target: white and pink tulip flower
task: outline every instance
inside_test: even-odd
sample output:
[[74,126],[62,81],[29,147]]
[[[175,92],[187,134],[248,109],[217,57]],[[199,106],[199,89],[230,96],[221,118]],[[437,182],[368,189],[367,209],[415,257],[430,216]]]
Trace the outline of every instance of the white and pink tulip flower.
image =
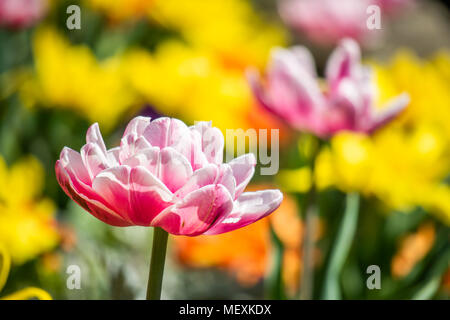
[[67,195],[95,217],[108,224],[116,226],[131,226],[135,225],[160,227],[171,234],[193,236],[203,234],[212,235],[226,232],[241,228],[266,216],[279,207],[283,197],[279,190],[267,190],[255,192],[243,192],[254,173],[256,161],[253,154],[245,154],[227,163],[223,163],[224,138],[220,130],[214,127],[208,122],[199,122],[189,128],[180,120],[168,118],[159,118],[155,120],[145,117],[136,117],[127,126],[119,147],[107,150],[97,124],[93,124],[87,132],[86,143],[82,148],[80,153],[66,147],[62,150],[60,158],[56,163],[56,174],[59,183]]
[[343,39],[327,61],[324,81],[317,76],[313,57],[305,47],[297,46],[287,49],[277,48],[272,51],[271,61],[267,71],[266,78],[262,79],[256,70],[249,70],[248,77],[255,96],[262,106],[278,116],[295,129],[312,133],[325,139],[342,130],[370,133],[389,121],[405,108],[409,102],[409,96],[405,93],[393,98],[384,106],[376,107],[377,90],[371,69],[361,64],[361,57],[359,45],[353,39]]

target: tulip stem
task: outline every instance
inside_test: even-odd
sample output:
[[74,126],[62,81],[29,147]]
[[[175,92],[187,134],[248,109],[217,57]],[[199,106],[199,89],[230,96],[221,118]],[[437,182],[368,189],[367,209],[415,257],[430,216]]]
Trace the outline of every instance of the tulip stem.
[[270,225],[270,232],[272,240],[274,247],[272,259],[272,264],[268,276],[265,281],[265,291],[267,299],[271,299],[280,300],[285,299],[284,286],[282,277],[283,269],[283,261],[284,247],[282,242],[277,235],[273,229],[272,225]]
[[[300,294],[299,298],[302,300],[309,300],[313,298],[314,280],[314,255],[316,227],[318,218],[318,209],[315,204],[317,191],[315,183],[313,179],[310,189],[307,195],[303,211],[305,212],[304,222],[305,224],[305,232],[304,232],[301,240],[302,246],[301,252],[302,260],[302,269],[300,283]],[[323,140],[317,140],[317,145],[314,146],[310,157],[310,167],[312,176],[314,177],[315,163],[318,155],[323,144]]]
[[348,193],[346,200],[346,206],[340,226],[331,252],[326,271],[323,290],[322,294],[322,298],[328,300],[333,300],[342,299],[339,283],[339,279],[341,271],[348,256],[355,234],[358,220],[359,204],[359,193]]
[[[300,300],[308,300],[312,299],[314,283],[314,251],[315,243],[314,236],[316,232],[316,226],[318,217],[317,214],[317,208],[314,204],[309,204],[306,209],[305,226],[305,233],[302,242],[303,251],[302,254],[303,267],[301,276],[300,295]],[[314,191],[312,197],[314,199]]]
[[161,292],[164,269],[167,244],[168,236],[167,232],[161,228],[155,226],[153,233],[153,240],[151,258],[149,274],[147,290],[147,300],[160,300],[161,296]]

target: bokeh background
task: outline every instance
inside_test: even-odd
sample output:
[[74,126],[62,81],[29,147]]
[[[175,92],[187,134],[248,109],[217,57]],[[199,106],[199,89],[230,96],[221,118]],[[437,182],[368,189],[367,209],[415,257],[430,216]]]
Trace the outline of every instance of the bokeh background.
[[[0,0],[0,297],[27,298],[45,298],[49,294],[55,299],[142,299],[145,295],[152,229],[139,227],[117,228],[106,225],[86,213],[63,193],[55,178],[54,165],[64,145],[77,150],[84,144],[85,132],[91,123],[98,122],[108,146],[118,144],[126,123],[135,115],[178,117],[190,125],[197,120],[210,120],[222,130],[237,128],[280,129],[280,172],[272,176],[255,176],[250,189],[279,187],[286,196],[282,206],[269,217],[237,231],[219,236],[170,237],[163,291],[164,299],[249,299],[258,298],[297,299],[302,284],[305,223],[305,197],[314,181],[318,188],[318,213],[313,225],[313,273],[310,298],[321,298],[325,271],[345,203],[345,192],[360,192],[362,199],[355,239],[340,276],[343,299],[448,299],[450,294],[450,185],[450,18],[445,1],[421,0],[383,1],[382,30],[369,30],[361,25],[361,18],[347,5],[332,5],[330,1],[305,1],[305,7],[290,10],[288,1],[250,0]],[[271,48],[301,44],[313,52],[321,76],[327,58],[338,40],[347,36],[355,38],[362,46],[364,63],[374,67],[380,100],[406,90],[411,98],[410,105],[397,119],[371,136],[349,133],[338,134],[320,148],[314,174],[307,165],[310,151],[318,146],[312,137],[292,130],[261,107],[253,97],[245,75],[247,68],[255,67],[264,72]],[[368,290],[366,267],[377,264],[381,270],[381,290]],[[69,290],[66,285],[69,265],[79,265],[81,272],[81,290]],[[81,29],[69,30],[66,25],[68,5],[81,7]]]

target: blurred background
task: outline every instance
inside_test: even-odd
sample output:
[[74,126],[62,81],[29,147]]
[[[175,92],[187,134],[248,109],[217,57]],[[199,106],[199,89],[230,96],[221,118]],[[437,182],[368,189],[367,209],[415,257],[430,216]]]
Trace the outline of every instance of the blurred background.
[[[379,0],[374,2],[382,8],[382,29],[370,31],[365,25],[367,14],[356,9],[364,1],[268,0],[0,0],[0,297],[43,298],[48,293],[55,299],[141,299],[145,297],[152,229],[139,227],[116,228],[106,225],[85,212],[65,195],[55,179],[54,165],[64,145],[79,151],[85,140],[85,132],[91,123],[98,122],[108,147],[118,144],[127,122],[136,115],[177,117],[189,125],[198,120],[210,120],[222,130],[237,128],[280,129],[280,172],[272,176],[255,176],[249,189],[279,187],[286,196],[282,206],[269,217],[235,232],[218,236],[170,237],[163,291],[163,299],[296,299],[304,281],[309,281],[310,298],[321,298],[326,268],[345,204],[345,192],[359,192],[362,198],[356,236],[339,278],[343,299],[448,299],[450,294],[450,89],[450,19],[445,0]],[[406,90],[412,99],[405,112],[373,136],[346,133],[337,135],[320,148],[314,174],[307,165],[311,151],[318,146],[311,136],[295,132],[260,106],[252,94],[245,75],[246,69],[253,66],[264,72],[271,48],[299,44],[311,49],[322,77],[326,60],[338,40],[351,36],[361,44],[364,62],[374,68],[380,100]],[[305,199],[313,181],[318,186],[318,214],[312,228],[312,278],[304,279]],[[381,269],[381,290],[368,290],[366,268],[375,264]],[[78,265],[81,271],[81,289],[69,290],[66,284],[69,265]],[[65,10],[73,3],[81,8],[81,28],[69,30],[66,23],[71,14]]]

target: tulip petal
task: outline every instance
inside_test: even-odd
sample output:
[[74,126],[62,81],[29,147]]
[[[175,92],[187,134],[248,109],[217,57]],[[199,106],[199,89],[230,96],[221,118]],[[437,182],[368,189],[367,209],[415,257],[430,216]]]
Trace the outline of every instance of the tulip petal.
[[120,155],[120,147],[114,147],[116,148],[112,148],[107,151],[107,158],[110,166],[119,166],[120,164],[119,153]]
[[325,100],[316,80],[297,60],[297,58],[288,50],[282,49],[278,49],[274,51],[268,75],[268,85],[266,99],[268,105],[286,121],[296,128],[303,130],[312,130],[317,126],[316,122],[320,121],[316,115],[325,107]]
[[98,194],[126,221],[130,221],[130,214],[132,211],[129,200],[130,188],[129,184],[130,180],[130,173],[131,169],[129,166],[121,165],[121,166],[109,168],[99,173],[92,182],[92,189]]
[[223,159],[224,137],[221,131],[217,128],[212,126],[211,121],[200,121],[195,123],[195,125],[190,127],[190,129],[199,132],[201,135],[202,150],[206,157],[208,162],[218,164],[222,163]]
[[146,168],[153,174],[157,176],[158,175],[158,171],[160,159],[159,160],[160,149],[157,147],[148,147],[150,148],[143,149],[133,155],[122,162],[122,164],[127,165],[131,167],[142,166]]
[[234,197],[238,198],[242,193],[253,176],[255,169],[256,161],[255,156],[251,153],[235,158],[227,164],[231,167],[236,184],[235,194]]
[[107,149],[106,148],[103,138],[100,131],[98,123],[95,123],[91,125],[87,131],[86,136],[86,140],[87,144],[91,143],[96,144],[98,145],[104,154],[106,154]]
[[173,197],[173,195],[165,185],[144,167],[140,166],[131,169],[130,180],[130,205],[132,209],[129,216],[130,220],[136,225],[149,226],[154,218],[165,209],[173,204],[171,201]]
[[373,123],[371,127],[369,128],[369,132],[375,130],[381,126],[388,122],[403,110],[404,110],[409,103],[410,99],[408,93],[402,93],[402,94],[392,99],[380,110],[373,111],[374,115]]
[[89,174],[91,180],[93,180],[98,173],[109,167],[107,156],[101,149],[98,144],[92,143],[88,143],[82,147],[81,152],[81,157],[86,168]]
[[123,135],[124,137],[130,134],[131,134],[138,136],[144,135],[143,134],[146,128],[150,123],[151,122],[151,118],[149,117],[137,116],[130,121],[125,130]]
[[65,168],[69,168],[75,177],[82,182],[87,185],[91,185],[91,179],[89,173],[82,160],[81,155],[77,152],[67,147],[64,147],[60,155],[60,160]]
[[131,224],[124,220],[115,212],[99,201],[88,197],[88,196],[99,198],[88,186],[84,186],[81,182],[74,180],[63,166],[60,160],[58,160],[55,166],[56,176],[59,184],[67,195],[84,209],[98,219],[110,225],[117,226],[128,226]]
[[310,75],[314,77],[317,77],[315,62],[313,57],[311,53],[306,47],[302,46],[294,46],[290,49],[297,60],[297,62],[306,70],[307,70]]
[[170,191],[175,192],[185,184],[192,175],[193,171],[191,166],[187,159],[180,153],[171,147],[168,147],[161,150],[160,156],[159,175],[160,180],[167,186]]
[[184,235],[193,236],[201,234],[205,231],[219,218],[229,213],[233,207],[233,201],[229,193],[225,187],[221,185],[209,185],[190,193],[181,201],[175,205],[166,209],[166,211],[157,216],[153,222],[152,225],[161,227],[170,233],[178,235]]
[[207,185],[214,184],[218,175],[218,170],[217,166],[212,164],[208,164],[202,168],[195,171],[188,181],[175,193],[175,196],[180,199],[184,198],[188,194]]
[[141,150],[150,148],[152,147],[148,141],[142,136],[138,136],[136,133],[131,133],[123,137],[122,137],[120,146],[119,159],[121,163],[125,163],[128,158],[132,157],[140,152]]
[[246,77],[254,96],[260,105],[265,109],[274,115],[278,115],[277,110],[270,100],[270,98],[266,92],[264,86],[263,88],[261,76],[259,72],[256,68],[250,68],[246,70]]
[[162,149],[167,147],[171,147],[183,155],[190,163],[193,156],[193,144],[195,144],[194,138],[189,129],[183,122],[177,119],[162,117],[153,121],[148,125],[143,134],[152,146],[156,146]]
[[227,232],[244,227],[265,217],[271,213],[279,207],[282,201],[283,197],[282,193],[278,190],[263,190],[265,191],[250,192],[244,193],[235,201],[235,205],[231,213],[217,220],[211,228],[203,233],[206,235],[213,235]]
[[207,165],[210,163],[207,158],[206,154],[203,152],[202,147],[203,142],[202,141],[202,137],[200,132],[196,130],[190,130],[191,140],[191,145],[190,154],[187,155],[187,158],[191,164],[192,168],[194,171]]
[[332,92],[343,78],[351,78],[358,75],[356,74],[359,72],[360,68],[361,53],[358,44],[353,40],[348,38],[341,41],[339,45],[333,52],[327,62],[325,73],[327,81],[330,87]]
[[229,164],[221,164],[219,167],[219,173],[215,182],[216,183],[221,184],[226,187],[233,199],[235,199],[236,187],[236,180],[234,176],[233,170]]
[[162,117],[155,120],[150,123],[145,130],[143,134],[152,146],[156,146],[162,148],[170,146],[177,144],[181,141],[185,140],[187,136],[189,137],[188,131],[189,131],[188,127],[180,120],[166,117]]

